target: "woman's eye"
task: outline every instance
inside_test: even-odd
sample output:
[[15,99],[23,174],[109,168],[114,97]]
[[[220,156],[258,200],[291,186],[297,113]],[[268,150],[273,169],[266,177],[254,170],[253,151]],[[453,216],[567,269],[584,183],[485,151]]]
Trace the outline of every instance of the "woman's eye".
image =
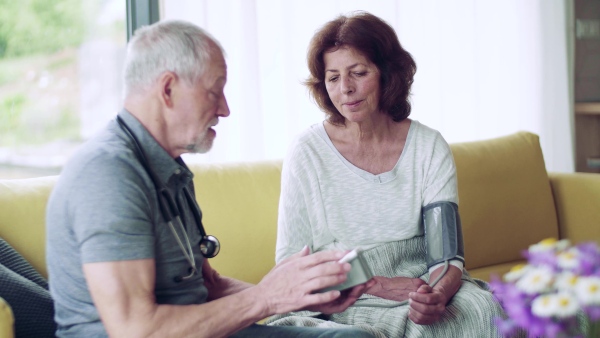
[[329,78],[329,82],[334,82],[339,78],[336,76]]
[[356,72],[355,75],[359,77],[361,77],[367,74],[367,72]]

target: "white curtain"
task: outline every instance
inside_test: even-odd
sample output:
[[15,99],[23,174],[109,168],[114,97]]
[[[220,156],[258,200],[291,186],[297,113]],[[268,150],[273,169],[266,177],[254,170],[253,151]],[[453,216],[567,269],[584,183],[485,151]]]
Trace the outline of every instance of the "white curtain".
[[413,88],[411,117],[440,131],[449,143],[486,139],[523,130],[539,134],[548,171],[574,171],[571,84],[569,70],[569,29],[572,0],[382,0],[376,1],[348,0],[164,0],[161,4],[161,19],[186,19],[208,30],[224,46],[228,68],[228,83],[225,90],[232,114],[216,127],[218,135],[212,151],[208,154],[188,156],[187,161],[215,162],[248,161],[283,158],[290,142],[296,134],[324,118],[301,83],[307,77],[306,52],[310,38],[318,28],[337,15],[363,9],[382,18],[394,27],[404,48],[412,54],[418,67]]

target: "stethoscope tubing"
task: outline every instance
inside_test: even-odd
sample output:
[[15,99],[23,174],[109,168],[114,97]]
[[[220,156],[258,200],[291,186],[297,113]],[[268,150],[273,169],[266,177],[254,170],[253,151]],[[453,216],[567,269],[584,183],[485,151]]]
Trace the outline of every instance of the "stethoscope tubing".
[[[151,167],[139,142],[129,127],[121,117],[117,115],[117,122],[134,144],[136,152],[142,165],[150,177],[154,184],[157,191],[159,208],[186,259],[193,270],[190,275],[186,277],[181,277],[184,279],[190,278],[193,274],[197,272],[197,269],[190,241],[180,216],[180,213],[172,196]],[[187,188],[184,188],[184,193],[196,222],[199,231],[203,241],[215,242],[210,246],[217,249],[211,252],[201,253],[207,258],[211,258],[218,254],[220,247],[218,240],[213,236],[207,236],[202,224],[198,205],[192,198]],[[177,222],[182,231],[186,244],[184,245],[172,222]]]

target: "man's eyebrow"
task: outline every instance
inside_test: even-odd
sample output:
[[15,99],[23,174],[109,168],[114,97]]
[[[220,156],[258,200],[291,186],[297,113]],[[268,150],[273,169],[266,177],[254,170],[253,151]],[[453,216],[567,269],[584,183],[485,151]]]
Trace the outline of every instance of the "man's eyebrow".
[[227,77],[225,76],[220,76],[220,78],[219,76],[215,82],[215,84],[220,85],[225,85],[225,84],[227,81]]

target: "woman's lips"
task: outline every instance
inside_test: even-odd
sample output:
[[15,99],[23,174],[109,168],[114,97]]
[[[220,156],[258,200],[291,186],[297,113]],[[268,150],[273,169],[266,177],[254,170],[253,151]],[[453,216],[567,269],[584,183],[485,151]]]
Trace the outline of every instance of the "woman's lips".
[[351,109],[358,107],[363,100],[358,100],[356,101],[355,101],[344,103],[344,105]]

